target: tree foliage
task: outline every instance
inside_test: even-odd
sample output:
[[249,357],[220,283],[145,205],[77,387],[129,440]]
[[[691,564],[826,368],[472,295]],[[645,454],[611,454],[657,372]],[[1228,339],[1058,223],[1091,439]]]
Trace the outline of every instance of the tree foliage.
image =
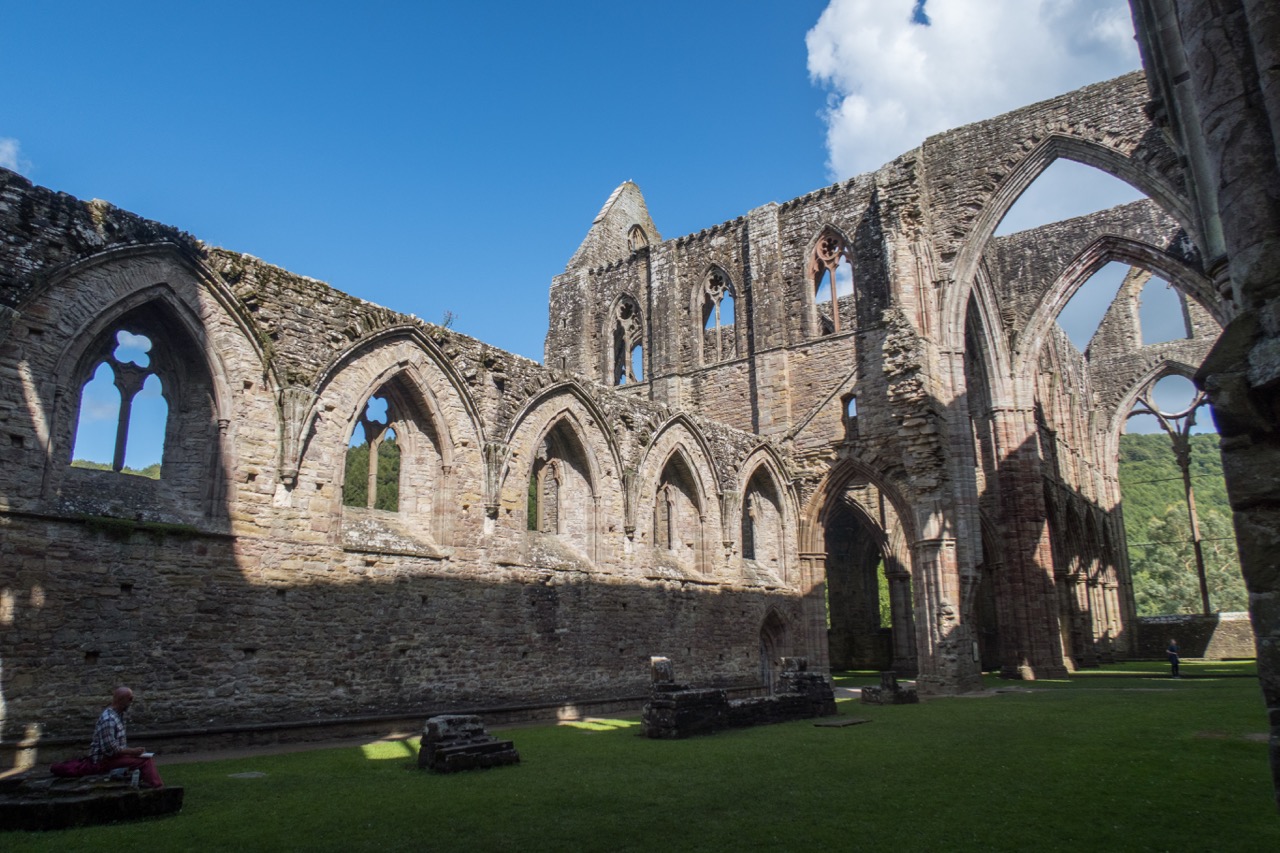
[[[1201,612],[1201,601],[1183,481],[1168,436],[1161,434],[1121,436],[1119,472],[1123,498],[1123,515],[1138,614],[1143,616]],[[1247,596],[1241,575],[1223,476],[1217,434],[1191,436],[1190,470],[1199,519],[1211,608],[1215,611],[1244,610],[1247,606]]]
[[[400,450],[394,438],[388,438],[381,443],[377,455],[377,483],[375,509],[397,512],[400,474]],[[343,489],[343,503],[349,506],[366,507],[368,503],[369,443],[365,442],[360,445],[348,448]]]

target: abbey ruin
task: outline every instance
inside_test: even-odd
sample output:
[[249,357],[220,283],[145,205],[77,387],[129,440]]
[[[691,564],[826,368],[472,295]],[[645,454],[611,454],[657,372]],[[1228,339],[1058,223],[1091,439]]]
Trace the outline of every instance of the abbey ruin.
[[[84,202],[0,171],[0,745],[82,736],[105,686],[122,680],[147,686],[139,726],[192,733],[451,710],[625,702],[646,694],[650,655],[667,656],[691,683],[767,690],[781,656],[806,656],[815,668],[877,667],[915,676],[922,694],[972,691],[983,669],[1022,679],[1054,677],[1133,654],[1135,616],[1117,478],[1117,437],[1136,398],[1164,375],[1195,376],[1215,406],[1273,732],[1280,723],[1280,498],[1276,392],[1280,384],[1280,17],[1263,1],[1133,0],[1146,70],[929,138],[878,170],[688,235],[664,238],[634,183],[615,189],[552,288],[544,366],[95,201]],[[1058,157],[1097,167],[1142,190],[1147,200],[1004,237],[992,234],[1023,190]],[[103,471],[70,466],[84,388],[104,368],[121,395],[116,460]],[[1113,260],[1134,269],[1083,353],[1055,323],[1059,310],[1088,277]],[[121,474],[134,394],[155,378],[168,405],[160,478]],[[1185,338],[1144,345],[1136,301],[1152,273],[1175,285],[1185,309]],[[151,342],[146,364],[119,354],[122,331]],[[882,570],[893,619],[882,629],[877,592]],[[378,471],[394,443],[391,485]]]

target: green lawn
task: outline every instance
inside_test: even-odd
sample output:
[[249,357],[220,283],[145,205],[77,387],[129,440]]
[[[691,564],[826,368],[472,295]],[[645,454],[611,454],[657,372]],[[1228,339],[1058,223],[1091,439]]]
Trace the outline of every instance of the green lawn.
[[[634,720],[508,729],[523,757],[520,766],[443,776],[411,769],[416,749],[411,742],[162,767],[167,782],[186,786],[186,806],[178,816],[138,823],[52,833],[0,835],[4,850],[548,850],[798,850],[1273,851],[1280,850],[1280,817],[1273,806],[1266,752],[1264,716],[1253,663],[1187,663],[1182,681],[1168,680],[1163,664],[1125,664],[1060,682],[988,682],[1000,695],[932,700],[915,706],[879,707],[840,702],[841,715],[869,718],[867,725],[823,729],[803,721],[666,743],[642,739]],[[838,685],[875,684],[872,674],[839,674]],[[233,778],[233,774],[257,771],[265,778]]]

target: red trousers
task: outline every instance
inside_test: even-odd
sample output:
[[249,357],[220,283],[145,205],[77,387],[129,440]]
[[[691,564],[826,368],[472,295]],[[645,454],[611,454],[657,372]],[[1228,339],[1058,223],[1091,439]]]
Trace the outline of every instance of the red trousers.
[[141,782],[144,787],[153,788],[163,788],[163,782],[156,768],[154,758],[147,758],[117,755],[103,760],[99,766],[104,770],[119,768],[136,769],[140,771]]

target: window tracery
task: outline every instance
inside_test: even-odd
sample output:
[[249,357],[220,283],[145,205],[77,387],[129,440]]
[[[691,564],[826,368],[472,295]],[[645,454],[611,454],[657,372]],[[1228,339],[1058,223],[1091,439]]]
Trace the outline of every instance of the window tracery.
[[[818,329],[820,334],[838,334],[842,329],[842,322],[840,302],[841,291],[846,291],[851,298],[854,294],[852,271],[852,254],[843,237],[831,228],[826,228],[814,246],[809,262],[808,273],[811,284]],[[820,304],[825,301],[829,302],[829,318]]]
[[72,451],[72,465],[78,467],[109,466],[112,471],[148,476],[156,480],[160,477],[168,415],[167,388],[156,363],[153,338],[132,327],[118,327],[106,340],[106,352],[92,361],[92,366],[81,386],[79,415]]
[[628,296],[619,301],[614,313],[612,325],[612,375],[610,379],[613,385],[621,385],[643,381],[644,377],[643,356],[643,345],[644,331],[641,313],[638,305]]
[[387,397],[375,395],[369,398],[358,419],[348,447],[343,493],[343,505],[395,512],[400,510],[400,493],[401,454],[394,425],[395,414]]
[[628,250],[634,253],[649,247],[649,242],[647,234],[642,226],[637,224],[632,226],[628,234]]
[[736,357],[735,294],[732,283],[723,271],[713,268],[704,279],[701,293],[703,336],[703,364],[709,364]]

